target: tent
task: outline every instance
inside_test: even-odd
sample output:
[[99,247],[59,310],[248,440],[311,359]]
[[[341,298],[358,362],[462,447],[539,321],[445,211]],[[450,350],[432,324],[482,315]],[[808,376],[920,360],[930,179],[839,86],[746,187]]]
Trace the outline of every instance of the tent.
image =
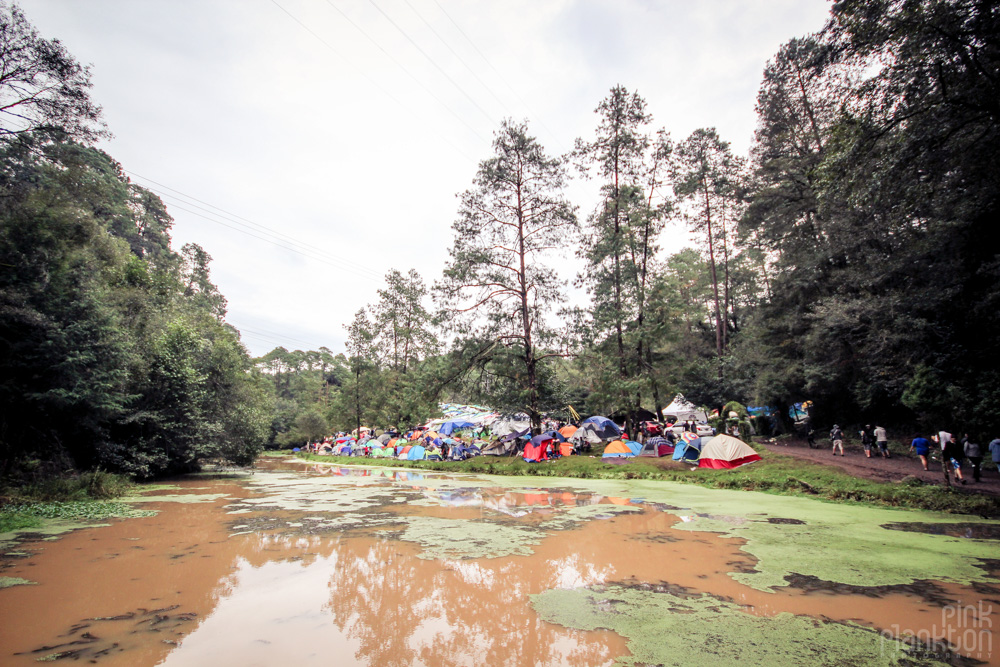
[[419,445],[414,445],[407,448],[406,457],[407,455],[407,460],[422,460],[426,458],[426,451],[424,447]]
[[602,440],[610,440],[619,437],[622,432],[618,425],[608,418],[601,416],[592,416],[582,422],[581,427],[592,431]]
[[574,446],[571,442],[563,442],[559,444],[559,452],[561,456],[569,456],[573,454]]
[[565,438],[570,438],[578,429],[578,427],[573,425],[566,425],[559,429],[559,433]]
[[558,431],[549,431],[542,433],[543,436],[547,436],[560,442],[566,442],[566,437]]
[[673,400],[667,407],[663,408],[662,413],[665,418],[671,416],[675,417],[677,421],[685,421],[690,420],[703,422],[707,422],[708,416],[705,411],[699,408],[685,399],[682,394],[677,394]]
[[506,415],[493,422],[489,429],[495,437],[502,437],[512,433],[525,431],[530,429],[530,419],[527,415],[521,414],[516,414],[512,415]]
[[642,445],[634,441],[626,440],[627,441],[615,440],[608,444],[604,451],[602,458],[630,458],[636,456],[642,448]]
[[686,438],[682,438],[677,444],[673,453],[672,459],[676,461],[682,460],[689,463],[693,463],[698,461],[701,453],[703,438],[694,437],[690,439]]
[[729,435],[721,434],[709,440],[702,447],[699,462],[699,467],[721,469],[733,468],[748,464],[761,459],[760,455],[748,445],[739,439]]
[[526,462],[538,462],[549,459],[546,451],[549,444],[553,439],[551,436],[540,435],[534,437],[524,446],[523,457]]
[[508,439],[502,439],[496,440],[487,445],[482,448],[481,453],[487,456],[496,456],[513,455],[517,447],[517,441],[515,437]]
[[439,433],[445,435],[450,435],[457,430],[475,427],[477,425],[472,422],[464,420],[446,421],[438,430]]
[[638,456],[661,457],[671,455],[674,451],[674,446],[665,438],[661,436],[654,436],[645,441],[641,450]]

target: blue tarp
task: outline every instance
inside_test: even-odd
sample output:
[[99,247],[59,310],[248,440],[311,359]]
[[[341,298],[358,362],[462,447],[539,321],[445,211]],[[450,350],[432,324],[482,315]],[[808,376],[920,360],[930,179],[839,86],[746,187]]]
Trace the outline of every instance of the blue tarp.
[[460,429],[473,427],[476,425],[472,422],[459,420],[454,421],[449,421],[444,423],[438,430],[438,432],[444,435],[450,435]]

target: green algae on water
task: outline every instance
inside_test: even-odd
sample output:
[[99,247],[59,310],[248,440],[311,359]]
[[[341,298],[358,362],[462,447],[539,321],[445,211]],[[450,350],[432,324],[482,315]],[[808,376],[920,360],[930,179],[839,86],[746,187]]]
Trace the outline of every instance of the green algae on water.
[[[960,524],[963,517],[933,512],[837,504],[796,496],[779,496],[757,492],[722,490],[667,482],[609,480],[574,484],[572,479],[566,483],[610,496],[642,497],[649,503],[661,502],[689,509],[670,511],[686,519],[673,528],[686,531],[707,531],[747,541],[739,548],[759,560],[753,573],[731,573],[732,578],[761,591],[773,592],[774,587],[786,586],[786,577],[793,574],[813,576],[821,580],[858,586],[906,585],[930,579],[968,585],[976,582],[996,583],[982,564],[996,557],[1000,544],[997,540],[973,539],[887,529],[884,525],[919,521],[936,524]],[[793,518],[804,523],[769,523],[770,517]],[[1000,524],[995,521],[984,521],[980,524]]]
[[0,576],[0,589],[6,588],[19,585],[37,585],[37,582],[17,577],[12,577]]
[[423,550],[419,557],[426,559],[453,559],[496,558],[510,556],[525,556],[533,554],[531,547],[540,543],[544,535],[541,531],[525,528],[514,527],[482,521],[469,521],[445,519],[434,517],[413,516],[406,518],[406,526],[399,539],[420,544]]
[[822,621],[785,612],[773,617],[760,617],[743,612],[738,605],[706,595],[681,596],[668,592],[647,591],[613,585],[571,590],[557,589],[531,596],[531,603],[543,620],[579,630],[607,629],[626,637],[631,655],[619,658],[617,665],[702,665],[742,667],[782,665],[936,665],[941,663],[922,660],[906,651],[903,645],[862,626]]

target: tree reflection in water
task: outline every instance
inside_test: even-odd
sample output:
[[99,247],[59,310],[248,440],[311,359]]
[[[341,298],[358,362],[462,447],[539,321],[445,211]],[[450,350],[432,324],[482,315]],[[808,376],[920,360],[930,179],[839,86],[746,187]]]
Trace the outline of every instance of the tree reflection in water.
[[[535,558],[515,558],[467,561],[436,561],[417,558],[415,547],[386,540],[349,539],[336,545],[337,576],[331,581],[329,606],[337,629],[361,643],[356,659],[370,665],[468,665],[472,664],[563,665],[590,666],[608,664],[625,652],[623,641],[609,633],[579,633],[541,621],[528,604],[528,595],[556,586],[567,571],[573,571],[573,559],[559,563]],[[597,572],[574,574],[574,580],[600,579]]]

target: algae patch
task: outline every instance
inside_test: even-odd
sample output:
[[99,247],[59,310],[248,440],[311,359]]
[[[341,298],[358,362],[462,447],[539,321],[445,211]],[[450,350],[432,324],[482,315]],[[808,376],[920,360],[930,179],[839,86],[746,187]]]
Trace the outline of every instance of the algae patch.
[[568,507],[564,508],[560,514],[543,522],[539,527],[549,530],[566,530],[591,520],[607,518],[611,518],[616,515],[621,514],[642,512],[642,507],[631,505],[601,504]]
[[804,664],[813,665],[934,665],[942,663],[921,660],[873,630],[854,625],[820,621],[812,618],[785,613],[772,617],[753,616],[742,611],[739,606],[707,595],[684,596],[668,592],[651,592],[614,585],[571,590],[552,590],[531,596],[531,604],[545,621],[581,630],[609,629],[627,638],[632,655],[620,658],[617,665],[686,665],[699,664],[740,667]]
[[19,585],[37,585],[37,582],[17,577],[12,577],[0,576],[0,589],[6,588]]
[[453,559],[496,558],[510,556],[525,556],[533,554],[531,547],[540,543],[543,535],[540,531],[479,521],[465,521],[416,516],[407,518],[406,527],[400,535],[400,539],[420,544],[424,550],[419,557],[426,559]]

